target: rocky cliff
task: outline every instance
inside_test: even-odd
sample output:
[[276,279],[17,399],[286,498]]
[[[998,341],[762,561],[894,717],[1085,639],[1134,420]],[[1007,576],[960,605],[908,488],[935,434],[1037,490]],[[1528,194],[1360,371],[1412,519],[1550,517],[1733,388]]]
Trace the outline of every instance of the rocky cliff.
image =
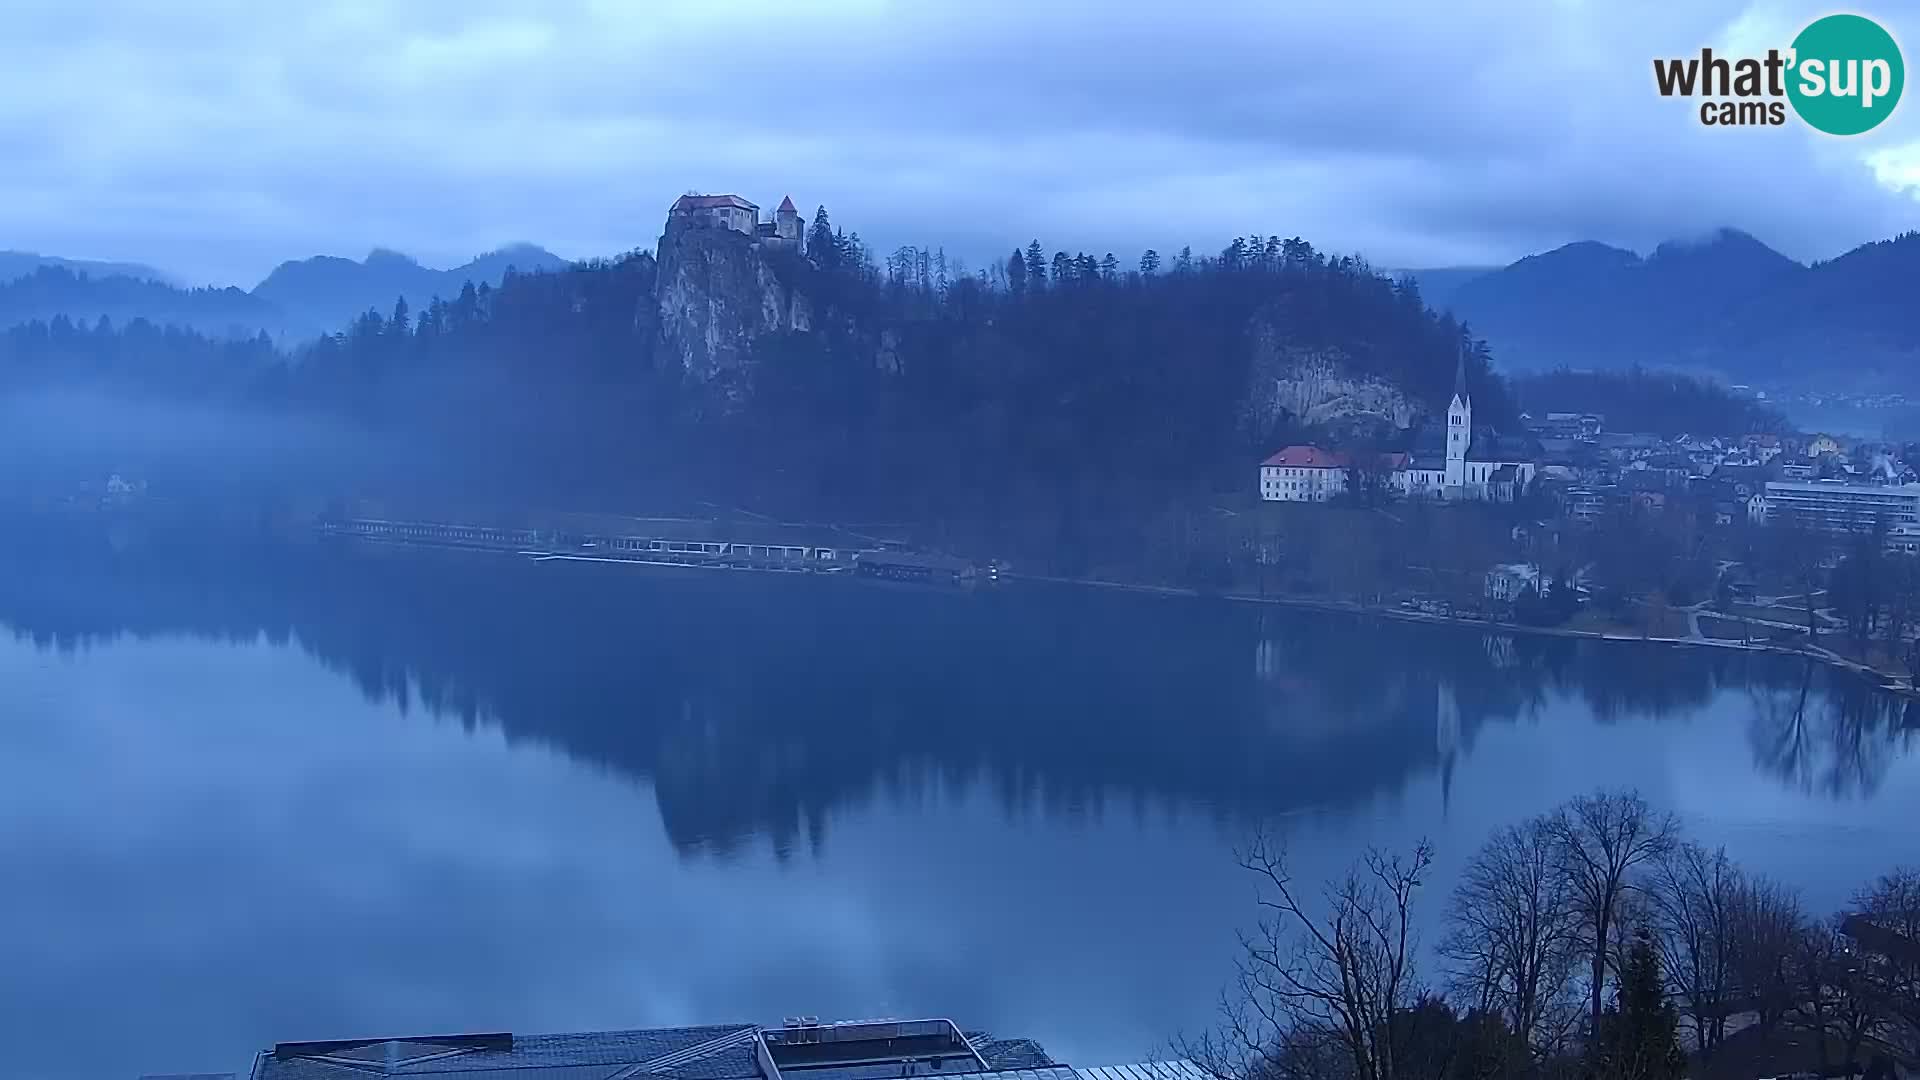
[[744,367],[756,339],[768,334],[810,329],[811,304],[796,286],[797,257],[764,248],[745,235],[729,230],[704,227],[670,227],[659,243],[656,289],[664,363],[680,365],[694,380],[704,383]]
[[1249,420],[1257,431],[1267,431],[1274,422],[1285,419],[1298,426],[1337,436],[1379,435],[1408,427],[1421,417],[1424,407],[1395,383],[1381,377],[1357,371],[1340,351],[1280,347],[1270,333],[1257,333],[1247,407]]

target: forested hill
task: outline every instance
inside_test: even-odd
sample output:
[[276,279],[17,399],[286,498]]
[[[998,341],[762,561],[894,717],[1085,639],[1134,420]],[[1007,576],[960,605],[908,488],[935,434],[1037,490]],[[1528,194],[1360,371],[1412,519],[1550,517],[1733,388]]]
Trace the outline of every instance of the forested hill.
[[1915,389],[1920,360],[1920,312],[1911,301],[1912,282],[1920,278],[1920,232],[1862,246],[1827,262],[1804,267],[1743,232],[1724,229],[1702,239],[1664,244],[1648,257],[1593,242],[1571,244],[1459,282],[1449,277],[1446,305],[1484,334],[1507,369],[1660,367],[1713,373],[1730,382],[1808,383]]
[[337,330],[371,307],[387,309],[401,296],[418,308],[436,298],[454,298],[467,281],[497,285],[508,270],[529,273],[563,269],[566,261],[533,244],[516,244],[488,253],[445,271],[430,269],[407,255],[377,248],[361,261],[324,255],[280,264],[251,293],[282,311],[291,323],[314,328],[313,333]]
[[1564,370],[1516,375],[1511,387],[1521,406],[1536,417],[1555,411],[1602,414],[1609,430],[1655,433],[1669,438],[1685,434],[1715,436],[1788,431],[1790,422],[1776,409],[1712,381],[1671,372],[1648,371],[1637,367],[1618,372],[1579,372]]
[[57,266],[44,266],[10,281],[0,281],[0,328],[59,318],[91,324],[103,318],[117,324],[142,319],[155,325],[188,328],[214,337],[249,337],[262,331],[276,332],[287,328],[282,311],[240,289],[183,289],[152,279],[119,275],[99,277]]
[[1145,254],[1124,268],[1114,256],[1045,254],[1037,241],[985,274],[959,274],[936,253],[901,248],[879,265],[857,239],[832,228],[821,211],[807,256],[765,250],[730,232],[702,229],[662,240],[660,262],[647,253],[474,287],[421,309],[374,313],[290,356],[257,341],[242,352],[171,335],[164,363],[153,352],[153,328],[43,323],[10,331],[0,345],[0,377],[11,389],[79,382],[92,387],[138,385],[143,401],[167,396],[340,421],[396,450],[364,487],[424,484],[476,496],[627,508],[677,494],[740,501],[785,513],[896,515],[924,521],[1042,521],[1057,529],[1130,519],[1182,502],[1201,506],[1218,491],[1245,491],[1253,464],[1279,443],[1333,425],[1363,437],[1443,408],[1464,346],[1479,419],[1511,418],[1504,389],[1462,327],[1426,308],[1414,287],[1387,280],[1356,259],[1323,256],[1302,240],[1235,240],[1216,256]]

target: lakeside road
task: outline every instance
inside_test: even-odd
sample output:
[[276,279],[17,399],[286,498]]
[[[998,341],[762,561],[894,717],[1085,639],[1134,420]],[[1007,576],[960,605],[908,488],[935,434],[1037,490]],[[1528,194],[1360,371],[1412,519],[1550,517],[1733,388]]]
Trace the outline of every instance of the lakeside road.
[[1198,598],[1207,597],[1244,603],[1396,619],[1403,621],[1474,627],[1508,633],[1719,648],[1807,657],[1870,679],[1886,690],[1908,696],[1920,696],[1913,676],[1879,669],[1813,644],[1787,645],[1706,637],[1697,628],[1695,611],[1684,611],[1691,633],[1687,636],[1662,636],[1561,627],[1537,626],[1459,615],[1450,615],[1351,601],[1267,595],[1233,591],[1205,591],[1194,588],[1103,580],[1001,572],[1001,580],[1097,588],[1147,594]]

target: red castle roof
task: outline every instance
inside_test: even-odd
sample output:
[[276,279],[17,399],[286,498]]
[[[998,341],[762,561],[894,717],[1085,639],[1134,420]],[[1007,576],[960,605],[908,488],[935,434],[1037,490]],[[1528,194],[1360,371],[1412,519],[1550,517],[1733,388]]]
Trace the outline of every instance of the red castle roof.
[[777,212],[788,213],[786,212],[797,213],[798,212],[791,199],[790,196],[785,196],[777,209]]

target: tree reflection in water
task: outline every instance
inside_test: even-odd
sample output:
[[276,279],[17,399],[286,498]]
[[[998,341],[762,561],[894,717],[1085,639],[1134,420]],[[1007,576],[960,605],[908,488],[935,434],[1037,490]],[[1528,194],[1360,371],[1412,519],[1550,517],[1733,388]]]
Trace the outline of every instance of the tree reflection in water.
[[1752,705],[1746,732],[1756,766],[1796,791],[1839,799],[1870,796],[1878,791],[1893,761],[1911,751],[1920,730],[1920,715],[1913,702],[1881,690],[1860,679],[1843,676],[1810,659],[1798,661],[1797,678],[1785,684],[1749,684]]

